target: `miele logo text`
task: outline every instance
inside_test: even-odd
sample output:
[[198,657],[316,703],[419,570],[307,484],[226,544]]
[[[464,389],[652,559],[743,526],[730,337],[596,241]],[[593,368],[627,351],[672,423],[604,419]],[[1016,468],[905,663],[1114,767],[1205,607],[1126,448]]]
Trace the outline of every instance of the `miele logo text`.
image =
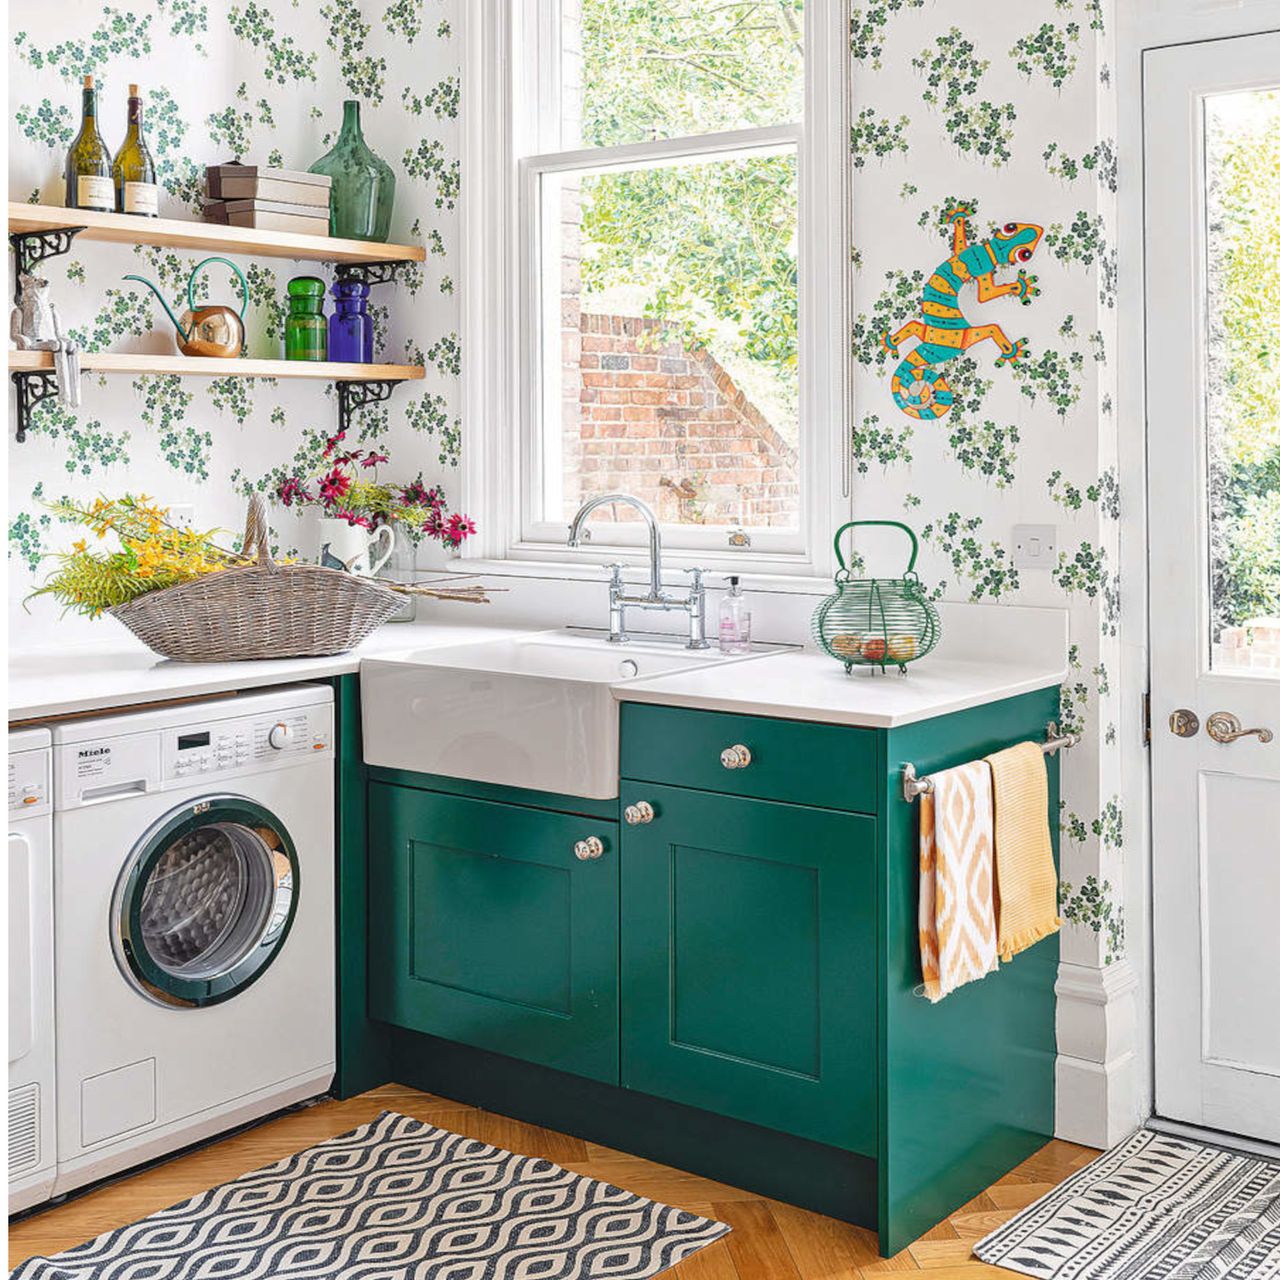
[[89,758],[111,754],[111,748],[104,746],[90,749],[81,749],[78,753],[79,758]]

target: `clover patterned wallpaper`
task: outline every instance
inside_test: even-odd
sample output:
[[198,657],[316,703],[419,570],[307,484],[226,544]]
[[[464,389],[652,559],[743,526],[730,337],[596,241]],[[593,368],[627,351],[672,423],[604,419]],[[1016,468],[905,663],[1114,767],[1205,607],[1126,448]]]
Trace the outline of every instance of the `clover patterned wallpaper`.
[[[1118,492],[1114,405],[1116,144],[1109,3],[1099,0],[1027,0],[1016,6],[985,0],[957,6],[942,0],[854,0],[851,29],[854,192],[854,384],[855,514],[901,516],[923,535],[920,575],[946,599],[1065,607],[1070,611],[1071,672],[1063,693],[1063,722],[1086,738],[1062,759],[1063,959],[1105,965],[1124,955],[1123,866],[1115,680],[1119,653]],[[962,289],[959,304],[971,325],[998,324],[1029,352],[1014,363],[997,364],[998,346],[984,340],[944,366],[955,405],[936,421],[914,420],[895,405],[890,383],[897,360],[882,346],[881,335],[920,317],[921,291],[934,268],[952,254],[946,211],[968,205],[974,238],[1010,222],[1039,224],[1045,232],[1026,271],[1037,276],[1038,296],[978,302],[975,287]],[[1024,523],[1056,525],[1060,560],[1053,569],[1018,570],[1010,557],[1012,526]],[[1006,657],[998,608],[989,622],[992,659]]]
[[[365,139],[398,173],[391,239],[426,245],[427,261],[393,284],[373,288],[377,357],[425,364],[426,381],[399,387],[388,402],[358,411],[357,424],[393,461],[379,473],[389,480],[423,475],[453,496],[460,453],[458,302],[456,271],[460,42],[457,0],[135,0],[117,5],[75,0],[17,0],[9,6],[10,57],[9,198],[61,204],[64,149],[79,125],[81,75],[92,71],[99,79],[100,130],[113,150],[123,135],[127,83],[142,84],[148,137],[162,186],[161,216],[198,217],[205,164],[233,159],[304,169],[328,149],[340,126],[344,98],[361,98]],[[24,613],[20,599],[41,576],[40,555],[72,539],[41,505],[51,498],[144,490],[166,504],[192,504],[200,527],[241,528],[246,495],[313,461],[336,424],[336,400],[327,384],[264,379],[85,376],[82,406],[73,412],[52,399],[37,408],[27,442],[9,445],[9,558],[11,634],[23,644],[91,638],[118,624],[60,617],[52,600],[35,599]],[[186,275],[204,254],[86,243],[42,265],[63,322],[89,350],[174,351],[170,326],[149,292],[120,278],[131,271],[155,280],[172,303],[185,293]],[[285,285],[294,274],[328,274],[324,264],[238,259],[250,288],[248,355],[281,356]],[[272,517],[281,548],[314,554],[313,520],[277,510]],[[236,298],[232,273],[214,264],[204,275],[208,296],[221,302]]]
[[[1063,764],[1064,959],[1106,965],[1124,954],[1122,838],[1114,676],[1119,646],[1118,495],[1113,387],[1116,161],[1109,0],[972,0],[961,9],[946,0],[854,0],[851,17],[856,511],[861,516],[902,516],[924,534],[920,575],[948,599],[1067,607],[1071,621],[1071,674],[1063,695],[1063,721],[1086,736]],[[116,7],[72,0],[17,0],[11,5],[10,196],[58,202],[62,151],[75,128],[80,74],[99,75],[106,140],[119,139],[126,81],[141,81],[168,213],[194,215],[204,164],[233,156],[304,168],[328,147],[347,95],[364,100],[366,138],[400,174],[392,238],[421,240],[430,250],[424,270],[377,295],[381,353],[425,360],[427,382],[363,413],[363,432],[390,449],[397,473],[453,484],[460,455],[457,239],[460,0],[146,0]],[[25,446],[10,446],[10,599],[36,577],[40,553],[69,539],[40,505],[53,496],[140,487],[167,502],[195,503],[200,524],[237,525],[244,493],[307,461],[333,426],[334,406],[319,385],[120,378],[87,383],[79,412],[47,404]],[[990,341],[946,366],[956,403],[944,418],[918,422],[900,412],[889,389],[894,361],[880,337],[919,316],[920,292],[931,270],[952,252],[943,213],[959,201],[970,207],[975,236],[1010,221],[1040,223],[1045,234],[1027,270],[1038,276],[1039,296],[978,304],[971,287],[960,298],[971,324],[999,324],[1029,348],[1025,358],[999,367]],[[49,270],[61,314],[91,349],[172,349],[151,301],[119,281],[127,270],[157,277],[172,298],[197,256],[93,246],[57,261]],[[251,290],[251,355],[277,354],[288,262],[245,263]],[[1017,570],[1008,551],[1015,523],[1056,524],[1061,557],[1053,570]],[[24,641],[87,635],[77,619],[61,624],[46,600],[16,622]],[[305,530],[277,514],[282,543],[303,546]],[[991,657],[1004,657],[999,608],[991,610]]]

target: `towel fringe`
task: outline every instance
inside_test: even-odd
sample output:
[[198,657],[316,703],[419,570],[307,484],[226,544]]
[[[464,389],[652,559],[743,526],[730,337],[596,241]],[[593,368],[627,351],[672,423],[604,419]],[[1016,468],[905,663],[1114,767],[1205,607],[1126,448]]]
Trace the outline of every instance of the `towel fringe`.
[[1050,922],[1022,930],[1010,937],[1001,939],[999,952],[1001,961],[1009,962],[1015,955],[1047,937],[1051,936],[1059,931],[1063,923],[1061,918],[1055,915]]

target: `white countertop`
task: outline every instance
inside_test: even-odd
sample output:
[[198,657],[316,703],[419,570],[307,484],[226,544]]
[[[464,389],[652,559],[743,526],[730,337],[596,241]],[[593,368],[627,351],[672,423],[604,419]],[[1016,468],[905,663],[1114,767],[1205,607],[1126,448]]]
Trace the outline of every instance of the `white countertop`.
[[117,625],[110,640],[34,651],[9,651],[8,721],[47,719],[70,714],[184,698],[198,697],[357,672],[362,657],[381,656],[401,651],[499,638],[512,634],[511,628],[413,623],[384,625],[360,646],[344,654],[328,657],[213,663],[187,663],[160,658]]
[[847,675],[839,662],[816,652],[790,652],[749,662],[675,673],[616,686],[613,693],[620,700],[877,728],[901,726],[1059,684],[1066,678],[1066,664],[989,662],[930,657],[910,666],[906,675],[893,671],[883,674],[861,667]]
[[[1012,663],[932,656],[910,667],[908,674],[874,674],[864,669],[847,676],[838,662],[817,653],[791,651],[750,660],[665,675],[614,686],[617,699],[867,727],[895,727],[1061,683],[1067,677],[1065,662],[1048,658]],[[529,633],[527,628],[410,623],[385,625],[357,649],[335,657],[227,663],[184,663],[161,659],[124,632],[100,643],[9,653],[9,721],[26,721],[183,698],[199,697],[356,672],[364,657],[388,657],[403,651],[479,642]]]

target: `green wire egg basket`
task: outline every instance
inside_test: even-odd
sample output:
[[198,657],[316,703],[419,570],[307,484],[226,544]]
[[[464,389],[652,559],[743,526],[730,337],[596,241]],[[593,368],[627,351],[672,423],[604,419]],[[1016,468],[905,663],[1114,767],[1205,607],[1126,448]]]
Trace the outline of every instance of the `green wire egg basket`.
[[[905,672],[908,663],[919,660],[935,648],[942,632],[938,609],[929,601],[914,568],[918,553],[918,538],[908,526],[897,521],[865,520],[844,523],[835,533],[834,550],[840,567],[835,576],[835,592],[824,599],[814,612],[811,625],[814,642],[825,652],[845,665],[846,674],[855,666],[878,667],[883,673],[890,664]],[[850,529],[866,526],[881,526],[901,529],[911,541],[910,562],[900,578],[853,578],[840,547],[841,536]]]

